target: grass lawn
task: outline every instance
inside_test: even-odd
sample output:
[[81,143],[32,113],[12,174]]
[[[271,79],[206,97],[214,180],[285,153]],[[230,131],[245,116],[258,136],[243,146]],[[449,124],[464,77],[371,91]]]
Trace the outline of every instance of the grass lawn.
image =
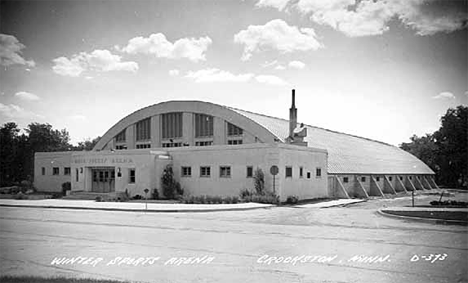
[[0,276],[0,283],[117,283],[130,282],[128,281],[105,280],[97,279],[79,279],[75,278],[57,277],[48,278],[25,276],[18,277],[6,276]]

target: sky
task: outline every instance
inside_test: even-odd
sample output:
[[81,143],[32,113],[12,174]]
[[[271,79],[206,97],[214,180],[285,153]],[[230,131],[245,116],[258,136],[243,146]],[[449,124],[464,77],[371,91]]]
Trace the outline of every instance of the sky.
[[267,0],[85,1],[68,0],[56,1],[1,1],[0,5],[0,124],[15,122],[23,129],[31,122],[48,123],[57,129],[68,129],[73,144],[100,136],[122,118],[141,108],[169,100],[200,100],[287,119],[291,102],[291,89],[295,89],[299,122],[397,145],[409,141],[410,136],[435,132],[440,127],[440,118],[449,109],[468,102],[468,1],[402,0]]

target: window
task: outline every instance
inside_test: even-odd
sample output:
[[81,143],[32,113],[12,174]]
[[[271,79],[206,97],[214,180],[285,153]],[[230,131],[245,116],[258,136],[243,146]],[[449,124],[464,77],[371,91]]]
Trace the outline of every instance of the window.
[[129,183],[135,183],[136,181],[136,170],[134,169],[130,169],[129,174]]
[[412,180],[412,176],[410,176],[409,179]]
[[417,176],[418,180],[420,179],[420,176]]
[[247,178],[252,178],[253,176],[253,167],[251,166],[247,166],[247,170],[246,175]]
[[302,178],[303,178],[303,167],[300,167],[299,170],[299,177]]
[[208,166],[203,166],[201,167],[200,168],[200,177],[210,177],[211,173],[210,167]]
[[379,182],[380,181],[380,177],[376,177],[376,181]]
[[307,172],[307,178],[310,179],[311,177],[311,173],[309,172]]
[[220,166],[220,177],[229,178],[231,177],[231,167],[229,166]]
[[115,149],[116,147],[116,150],[123,150],[127,149],[127,146],[125,145],[116,145]]
[[45,167],[42,167],[41,169],[42,175],[45,175]]
[[285,173],[285,177],[288,178],[292,178],[292,167],[286,167]]
[[65,167],[64,170],[64,175],[71,175],[71,168],[69,167]]
[[321,168],[316,168],[316,177],[321,177]]
[[390,181],[392,181],[392,177],[390,175],[389,180]]
[[136,141],[150,140],[151,138],[151,129],[150,131],[151,125],[151,118],[147,118],[136,123]]
[[182,145],[182,143],[180,142],[164,142],[163,144],[162,142],[162,147],[164,148],[177,147],[181,147]]
[[198,141],[194,144],[197,146],[210,146],[214,143],[211,141]]
[[348,183],[349,181],[349,177],[343,177],[343,181],[344,183]]
[[228,140],[228,145],[239,145],[243,144],[243,140],[239,139],[235,139],[237,140]]
[[151,144],[147,143],[148,144],[137,144],[136,147],[138,149],[151,148]]
[[243,133],[243,129],[236,126],[230,123],[228,123],[228,136],[241,136]]
[[182,167],[181,174],[182,172],[182,177],[191,177],[191,167]]
[[77,167],[75,173],[76,171],[76,182],[79,182],[79,171]]
[[195,114],[195,137],[209,137],[213,136],[213,117],[208,115],[200,114]]
[[126,131],[124,128],[124,130],[120,132],[120,133],[115,136],[115,139],[116,143],[125,143],[126,141]]
[[53,167],[53,175],[59,175],[59,168],[57,167]]
[[403,177],[401,176],[399,178],[401,182],[403,179]]
[[183,137],[182,136],[182,129],[183,117],[181,112],[173,112],[175,113],[170,113],[162,114],[161,117],[161,125],[162,139],[179,138]]
[[361,182],[366,182],[366,177],[361,177]]

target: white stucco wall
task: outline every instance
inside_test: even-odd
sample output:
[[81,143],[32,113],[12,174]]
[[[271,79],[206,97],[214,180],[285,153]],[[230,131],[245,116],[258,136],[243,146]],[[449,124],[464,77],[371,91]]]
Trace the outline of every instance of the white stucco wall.
[[[62,184],[70,181],[70,175],[64,175],[65,167],[70,167],[70,164],[72,152],[39,152],[35,153],[34,166],[34,185],[39,191],[46,192],[62,192]],[[55,167],[59,168],[59,175],[53,175],[53,168]],[[42,175],[42,168],[45,168],[45,175]]]

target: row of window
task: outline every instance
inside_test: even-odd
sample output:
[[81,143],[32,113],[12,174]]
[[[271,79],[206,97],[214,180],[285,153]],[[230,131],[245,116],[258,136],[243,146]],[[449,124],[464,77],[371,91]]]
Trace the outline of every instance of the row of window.
[[[349,181],[349,177],[343,177],[343,183],[348,183]],[[361,182],[366,182],[366,178],[365,176],[361,176],[360,179]],[[376,181],[378,182],[380,181],[380,177],[376,176],[378,177],[375,177]],[[389,176],[389,181],[392,181],[393,179],[393,177],[391,176]],[[401,177],[400,175],[399,178],[402,182],[403,178],[402,175]],[[412,176],[409,176],[409,179],[412,180]],[[420,176],[417,176],[418,179],[420,179]]]
[[[60,168],[58,167],[53,167],[52,170],[52,175],[60,175]],[[63,175],[70,175],[71,173],[71,168],[69,167],[64,167],[63,170]],[[46,175],[46,168],[44,167],[41,168],[41,173],[42,175]]]
[[[231,177],[231,167],[229,166],[220,166],[219,169],[219,175],[220,177],[229,178]],[[201,177],[211,177],[211,167],[209,166],[200,166],[199,175]],[[189,166],[182,166],[181,169],[181,176],[184,177],[191,177],[192,175],[192,168]],[[252,167],[247,167],[247,177],[251,177],[252,177]],[[250,176],[249,175],[249,169],[250,171]]]
[[[164,148],[181,147],[184,145],[188,145],[189,144],[182,144],[182,142],[164,142],[160,145]],[[213,145],[213,141],[196,141],[194,146],[209,146]],[[227,144],[230,145],[241,145],[243,144],[243,140],[241,139],[229,139]],[[151,143],[140,143],[135,145],[136,149],[140,149],[151,148]],[[126,150],[128,146],[120,144],[121,145],[117,144],[115,147],[116,150]]]
[[[292,178],[293,176],[293,167],[287,166],[285,170],[285,177],[288,178]],[[321,178],[322,174],[321,173],[321,168],[316,168],[316,175],[315,173],[316,178]],[[304,176],[304,171],[303,167],[299,167],[299,178],[303,178]],[[307,178],[310,179],[311,177],[311,172],[307,172]]]
[[[231,177],[231,166],[219,166],[219,177]],[[201,177],[211,177],[211,166],[200,166],[199,175]],[[192,168],[189,166],[181,166],[181,177],[192,177]],[[293,168],[288,165],[285,169],[285,178],[292,178]],[[246,177],[248,178],[253,177],[253,166],[246,166]],[[303,167],[299,167],[299,177],[302,178],[304,177],[304,172]],[[321,177],[321,168],[316,168],[316,177],[319,178]],[[307,178],[310,179],[311,177],[311,173],[307,171]]]
[[[160,124],[161,130],[161,135],[163,140],[182,138],[183,132],[183,112],[175,112],[173,113],[169,113],[161,114],[161,120]],[[211,137],[213,136],[214,126],[214,117],[210,115],[200,114],[194,114],[194,120],[195,138]],[[135,124],[135,137],[136,141],[145,141],[151,139],[151,117],[140,121]],[[228,122],[227,123],[227,133],[228,137],[243,136],[243,129],[236,126]],[[124,130],[115,136],[115,143],[126,143],[126,130]]]

